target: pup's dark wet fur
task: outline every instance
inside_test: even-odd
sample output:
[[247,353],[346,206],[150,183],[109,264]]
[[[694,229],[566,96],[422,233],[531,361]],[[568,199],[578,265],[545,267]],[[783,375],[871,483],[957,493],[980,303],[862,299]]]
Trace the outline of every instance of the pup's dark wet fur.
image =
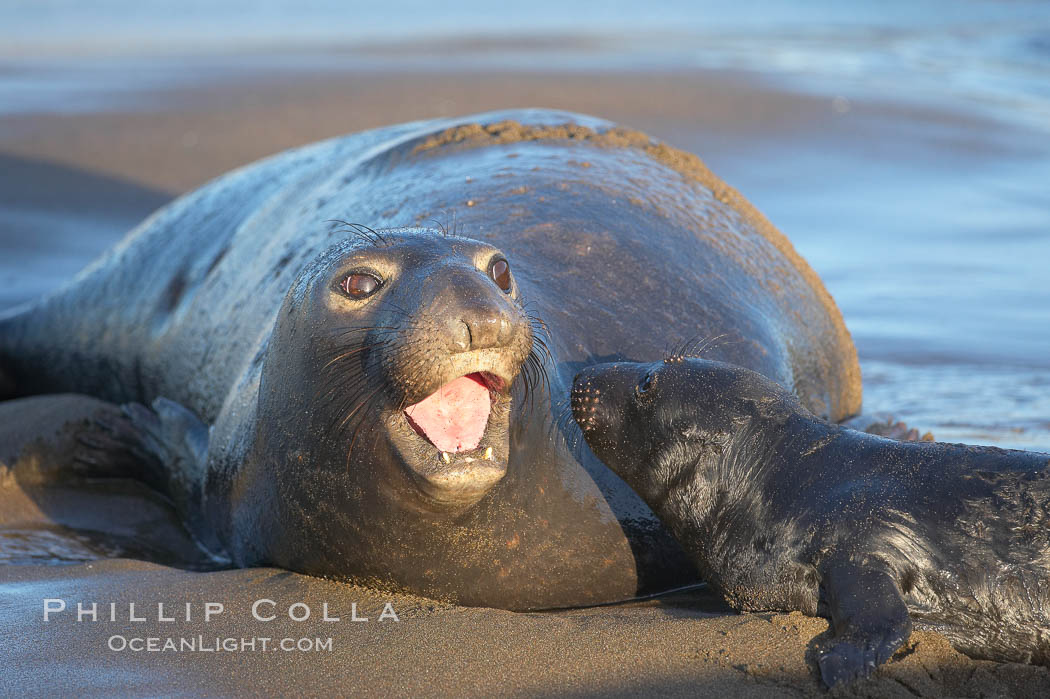
[[753,371],[702,359],[673,357],[653,364],[619,363],[593,366],[577,375],[572,394],[573,413],[591,449],[650,505],[697,564],[702,574],[739,611],[794,610],[831,617],[834,636],[818,656],[821,675],[829,686],[867,676],[905,643],[915,622],[943,633],[957,649],[977,658],[1050,664],[1050,454],[930,442],[900,442],[847,429],[812,416],[791,393]]

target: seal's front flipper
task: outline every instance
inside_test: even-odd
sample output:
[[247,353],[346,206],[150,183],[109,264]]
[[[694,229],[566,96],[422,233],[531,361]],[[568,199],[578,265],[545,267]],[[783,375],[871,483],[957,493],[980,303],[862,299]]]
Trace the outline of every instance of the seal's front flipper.
[[139,448],[151,456],[147,463],[153,470],[143,473],[143,480],[169,496],[183,515],[193,512],[199,502],[206,471],[209,429],[196,415],[181,405],[163,397],[158,397],[149,408],[137,403],[123,405],[124,413],[135,427],[139,440]]
[[877,567],[851,561],[840,561],[828,565],[823,571],[823,584],[831,617],[834,636],[826,648],[821,652],[818,662],[823,680],[829,687],[869,676],[878,665],[886,662],[911,634],[912,624],[899,587],[890,575]]
[[73,471],[79,476],[91,478],[130,478],[142,481],[156,490],[164,491],[158,475],[163,472],[163,466],[150,451],[143,446],[140,431],[123,409],[111,405],[111,409],[97,411],[76,434],[76,444],[72,460]]
[[74,458],[76,472],[89,478],[129,478],[141,481],[150,487],[169,496],[182,513],[187,480],[202,474],[208,451],[208,428],[183,406],[164,398],[157,398],[151,409],[138,403],[125,403],[120,410],[100,411],[77,436],[78,448]]
[[126,403],[117,414],[104,413],[95,417],[92,425],[78,435],[77,471],[82,475],[93,477],[128,477],[137,479],[170,498],[183,516],[194,513],[194,505],[199,504],[206,464],[209,430],[193,413],[177,403],[162,397],[155,400],[150,408],[137,403]]
[[189,532],[196,540],[199,546],[217,562],[228,563],[221,544],[209,529],[201,512],[208,451],[209,428],[186,408],[161,396],[149,407],[136,403],[130,403],[95,416],[91,425],[77,436],[79,444],[76,467],[79,474],[94,477],[130,477],[141,481],[170,499]]

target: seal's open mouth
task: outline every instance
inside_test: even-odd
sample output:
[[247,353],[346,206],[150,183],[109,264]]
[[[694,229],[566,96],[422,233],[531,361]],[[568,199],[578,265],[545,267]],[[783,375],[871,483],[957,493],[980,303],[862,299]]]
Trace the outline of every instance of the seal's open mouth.
[[475,503],[507,474],[509,448],[508,433],[511,398],[507,380],[489,371],[474,371],[449,381],[428,396],[393,415],[392,427],[396,446],[400,449],[409,475],[428,501],[443,506],[464,507]]
[[502,381],[493,375],[477,372],[454,379],[423,400],[406,408],[405,413],[413,429],[442,452],[455,453],[474,450],[479,446],[488,424],[493,400],[491,392],[501,390]]

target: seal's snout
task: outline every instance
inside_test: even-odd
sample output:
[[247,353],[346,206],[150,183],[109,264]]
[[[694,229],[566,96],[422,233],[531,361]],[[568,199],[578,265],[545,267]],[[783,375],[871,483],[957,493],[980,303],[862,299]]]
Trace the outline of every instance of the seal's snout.
[[574,418],[584,434],[592,434],[597,431],[609,428],[616,429],[616,424],[620,418],[620,414],[608,400],[610,392],[608,384],[608,367],[597,366],[588,368],[580,372],[574,380],[571,396],[571,404]]
[[442,239],[428,246],[428,254],[418,257],[427,263],[418,269],[402,268],[401,281],[399,303],[388,302],[394,312],[403,317],[381,343],[397,337],[384,346],[381,370],[401,396],[396,408],[387,413],[390,440],[401,456],[401,465],[422,497],[420,501],[429,510],[459,511],[480,501],[506,475],[510,451],[512,387],[533,350],[533,335],[529,316],[522,307],[509,274],[509,264],[502,255],[478,243],[458,239],[450,251]]
[[458,354],[481,350],[500,350],[515,345],[520,324],[513,301],[490,280],[479,275],[473,269],[469,271],[459,270],[435,280],[421,301],[421,306],[426,308],[432,313],[435,320],[434,329],[442,335],[443,344],[449,353]]
[[638,408],[648,402],[659,369],[656,365],[627,362],[617,362],[590,366],[578,373],[574,380],[571,396],[571,403],[573,416],[591,447],[604,460],[603,452],[614,447],[625,434],[630,434],[639,440],[646,436],[646,411]]
[[504,345],[511,336],[511,323],[506,314],[499,309],[471,309],[461,314],[460,318],[454,318],[449,322],[448,335],[448,346],[450,351],[455,353],[483,349],[490,349]]
[[588,370],[584,370],[575,377],[571,394],[571,405],[574,418],[584,434],[594,428],[594,413],[597,407],[600,390],[595,388],[592,384],[592,375]]

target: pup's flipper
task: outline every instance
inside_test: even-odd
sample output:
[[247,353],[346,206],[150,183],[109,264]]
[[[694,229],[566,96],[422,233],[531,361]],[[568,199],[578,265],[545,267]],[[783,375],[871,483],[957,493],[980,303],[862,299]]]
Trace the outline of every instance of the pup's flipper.
[[899,588],[891,575],[873,563],[864,563],[845,560],[833,562],[823,567],[823,584],[832,621],[833,638],[820,654],[818,662],[823,680],[829,687],[869,676],[879,664],[885,663],[911,635],[912,623]]

